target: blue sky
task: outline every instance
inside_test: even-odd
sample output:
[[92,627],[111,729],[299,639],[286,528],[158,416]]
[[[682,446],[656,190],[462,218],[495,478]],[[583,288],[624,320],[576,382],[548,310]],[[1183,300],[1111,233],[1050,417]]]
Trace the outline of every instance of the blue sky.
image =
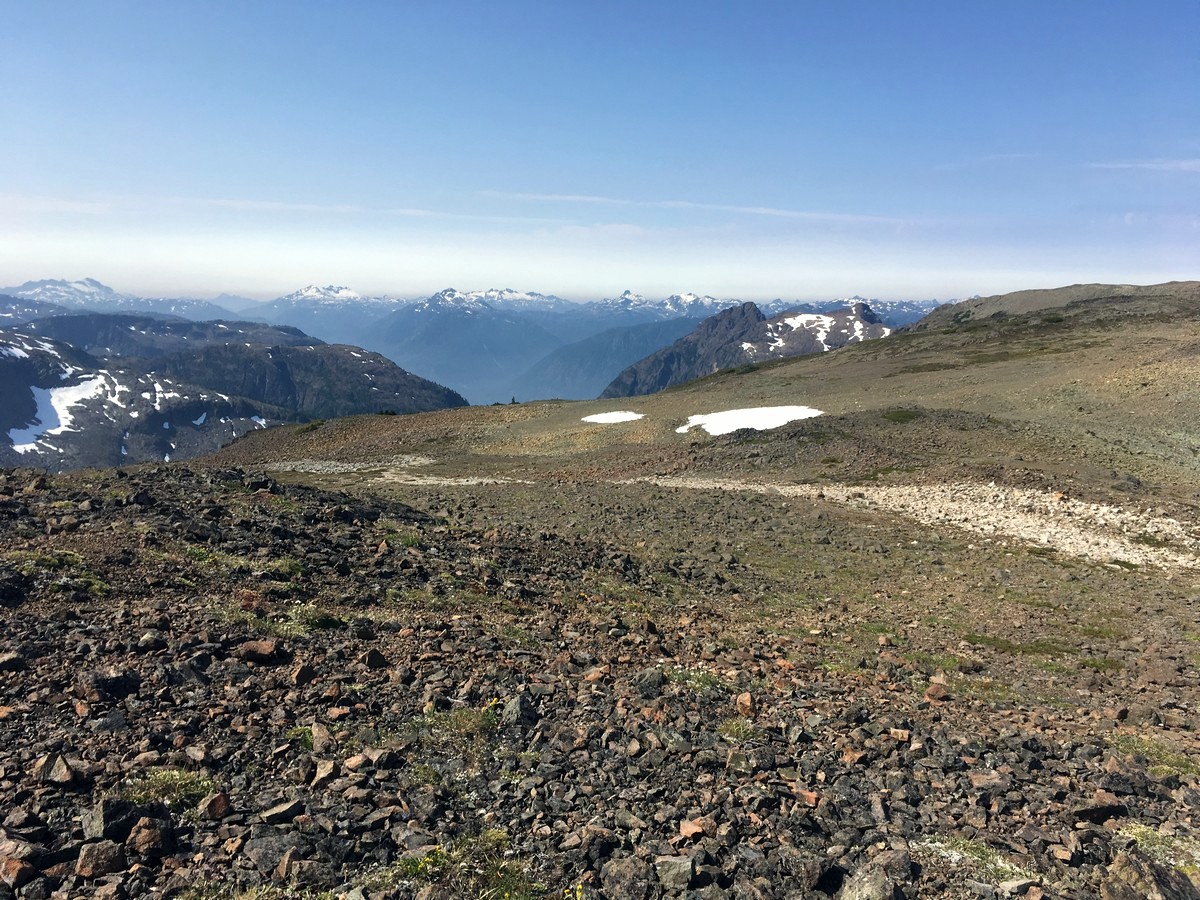
[[655,297],[686,290],[747,299],[863,296],[942,299],[1083,281],[1149,282],[1200,276],[1200,4],[1193,2],[729,2],[163,2],[0,2],[6,37],[0,73],[0,285],[46,277],[95,277],[131,293],[274,296],[311,282],[348,284],[361,292],[417,295],[444,288],[514,287],[585,299],[632,289]]

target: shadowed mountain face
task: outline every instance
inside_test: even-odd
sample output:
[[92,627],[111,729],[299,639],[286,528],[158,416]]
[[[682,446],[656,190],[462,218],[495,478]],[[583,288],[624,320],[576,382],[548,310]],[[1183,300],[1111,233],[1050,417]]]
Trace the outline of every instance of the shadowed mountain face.
[[866,304],[858,303],[847,309],[823,313],[785,312],[768,319],[755,304],[747,303],[717,314],[703,321],[694,331],[621,372],[601,394],[602,398],[645,395],[726,369],[748,364],[835,349],[849,343],[886,336],[890,331]]
[[588,399],[596,397],[624,368],[669,344],[693,330],[703,320],[694,318],[680,318],[609,329],[596,335],[558,348],[533,365],[513,383],[513,393],[519,400],[542,399],[550,396],[566,399]]
[[57,470],[151,460],[182,459],[213,450],[248,431],[274,423],[374,412],[409,413],[466,404],[460,394],[404,371],[381,355],[353,347],[324,344],[294,329],[250,323],[197,323],[140,316],[75,314],[37,321],[22,329],[0,330],[0,431],[7,439],[0,448],[0,465],[35,464]]
[[70,314],[30,323],[24,331],[73,345],[91,354],[102,357],[155,357],[177,352],[195,350],[208,345],[259,344],[269,346],[315,346],[325,343],[294,328],[247,322],[197,322],[183,319],[165,320],[159,317],[119,314]]
[[15,297],[0,294],[0,327],[15,327],[42,318],[67,314],[71,311],[65,307],[48,302]]
[[439,297],[427,303],[399,309],[379,321],[373,335],[364,344],[406,367],[452,387],[473,402],[482,404],[509,401],[513,377],[561,343],[558,337],[520,314],[498,310],[481,301]]

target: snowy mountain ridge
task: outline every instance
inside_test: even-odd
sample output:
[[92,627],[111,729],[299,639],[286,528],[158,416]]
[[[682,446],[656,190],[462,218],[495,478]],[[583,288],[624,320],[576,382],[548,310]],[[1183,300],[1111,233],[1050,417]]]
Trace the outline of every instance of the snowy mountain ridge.
[[24,299],[70,306],[87,306],[102,303],[115,303],[139,299],[133,296],[120,293],[92,278],[85,278],[80,280],[70,281],[63,279],[47,279],[27,281],[18,286],[0,289],[0,293]]

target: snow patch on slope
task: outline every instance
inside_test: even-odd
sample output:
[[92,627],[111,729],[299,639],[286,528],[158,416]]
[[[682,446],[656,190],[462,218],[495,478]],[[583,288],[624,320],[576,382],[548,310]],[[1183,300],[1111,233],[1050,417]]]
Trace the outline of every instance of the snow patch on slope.
[[695,427],[700,427],[710,435],[722,435],[741,429],[768,430],[780,427],[790,422],[822,415],[822,411],[811,407],[801,406],[778,406],[728,410],[709,414],[691,415],[686,424],[677,428],[675,432],[683,434]]
[[643,418],[643,414],[630,411],[615,411],[611,412],[590,415],[582,417],[581,421],[588,423],[605,424],[619,423],[623,422],[634,421]]
[[8,434],[15,451],[22,454],[37,450],[37,444],[48,436],[60,434],[71,429],[74,407],[86,400],[92,399],[104,393],[107,385],[106,377],[99,374],[82,380],[78,384],[47,389],[38,387],[31,388],[37,407],[33,421],[25,427],[10,430]]

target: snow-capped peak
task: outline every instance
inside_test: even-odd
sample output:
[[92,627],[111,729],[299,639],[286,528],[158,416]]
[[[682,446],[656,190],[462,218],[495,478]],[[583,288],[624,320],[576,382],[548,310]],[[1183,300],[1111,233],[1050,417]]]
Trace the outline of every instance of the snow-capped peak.
[[490,305],[482,299],[482,292],[468,293],[461,292],[453,288],[447,288],[414,304],[412,308],[417,311],[440,310],[452,309],[469,312],[475,312],[485,309],[491,309]]
[[697,295],[691,292],[682,294],[675,294],[663,301],[662,305],[665,310],[683,315],[690,315],[701,314],[706,316],[725,308],[738,305],[740,301],[732,300],[722,300],[706,295]]
[[320,286],[311,284],[299,290],[280,298],[281,300],[298,301],[323,302],[355,300],[362,299],[361,295],[346,286],[334,285]]
[[46,302],[73,306],[88,305],[97,301],[110,301],[124,299],[125,295],[120,294],[92,277],[71,281],[63,279],[46,279],[26,282],[16,287],[0,289],[0,293],[18,297]]
[[568,301],[554,295],[547,295],[532,291],[520,291],[509,288],[501,289],[493,289],[469,291],[466,296],[479,301],[485,302],[493,307],[500,309],[528,311],[549,311],[569,308],[573,305]]

